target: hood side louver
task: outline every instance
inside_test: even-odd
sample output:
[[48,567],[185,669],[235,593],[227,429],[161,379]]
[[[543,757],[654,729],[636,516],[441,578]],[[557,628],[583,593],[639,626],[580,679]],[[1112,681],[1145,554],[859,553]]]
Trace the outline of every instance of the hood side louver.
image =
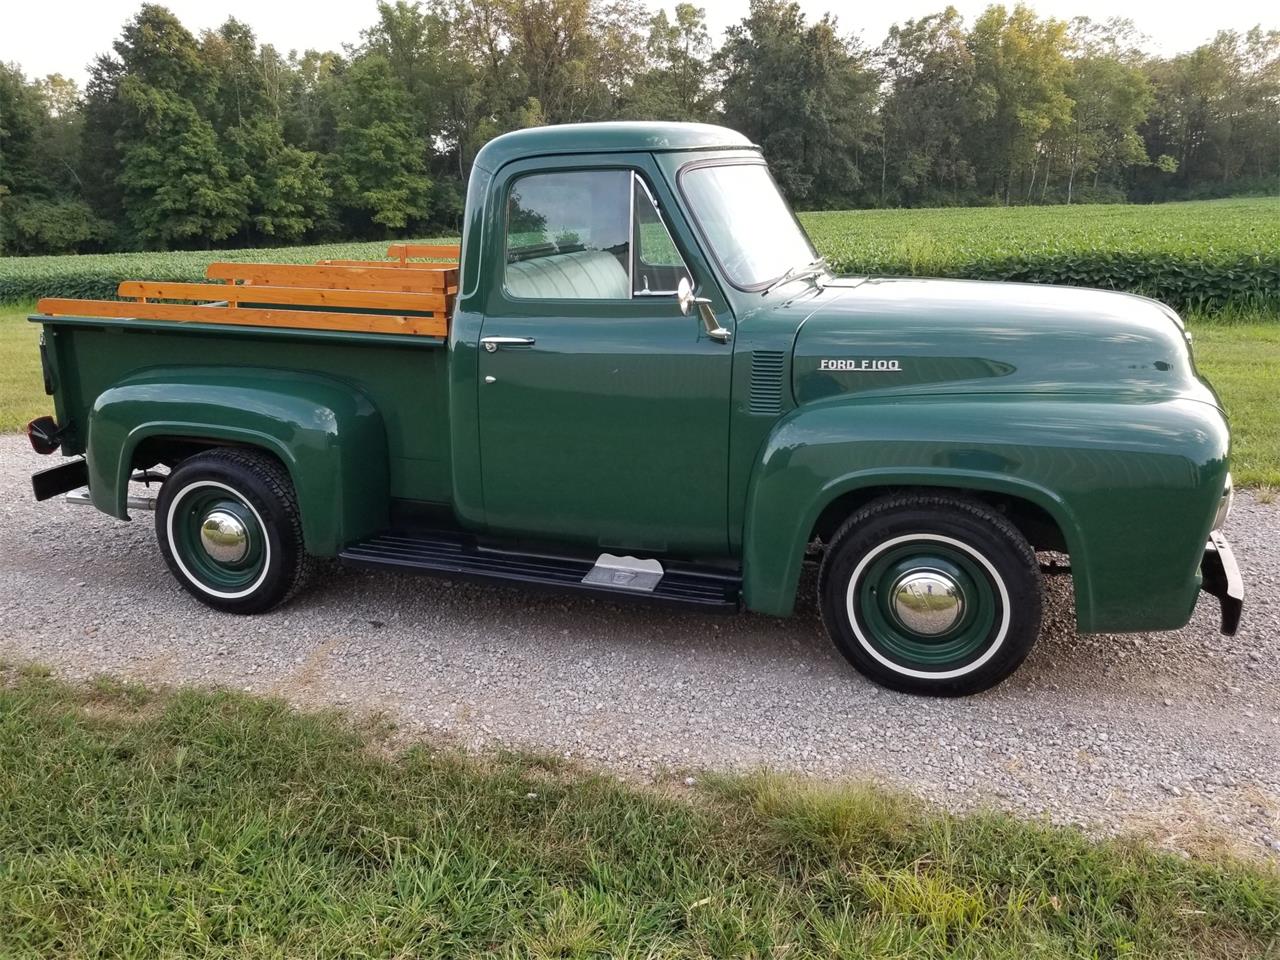
[[757,415],[776,415],[782,413],[782,397],[785,356],[784,351],[756,351],[752,354],[748,412]]

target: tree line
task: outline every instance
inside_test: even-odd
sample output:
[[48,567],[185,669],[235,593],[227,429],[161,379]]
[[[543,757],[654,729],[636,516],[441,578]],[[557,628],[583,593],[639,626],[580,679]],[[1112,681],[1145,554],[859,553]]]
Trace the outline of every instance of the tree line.
[[505,131],[539,124],[612,119],[696,120],[728,124],[761,144],[784,191],[798,208],[1149,201],[1277,190],[1280,185],[1280,31],[1222,32],[1195,50],[1167,58],[1148,55],[1132,22],[1042,19],[1028,7],[992,5],[969,24],[953,8],[896,25],[874,49],[845,34],[832,14],[813,22],[787,0],[751,0],[747,15],[714,44],[702,10],[688,3],[654,13],[639,0],[399,0],[377,5],[377,20],[344,50],[282,53],[235,18],[197,37],[163,6],[145,4],[92,66],[84,90],[60,75],[28,80],[17,65],[0,65],[0,251],[22,253],[285,244],[309,240],[393,237],[458,227],[470,162],[485,141]]

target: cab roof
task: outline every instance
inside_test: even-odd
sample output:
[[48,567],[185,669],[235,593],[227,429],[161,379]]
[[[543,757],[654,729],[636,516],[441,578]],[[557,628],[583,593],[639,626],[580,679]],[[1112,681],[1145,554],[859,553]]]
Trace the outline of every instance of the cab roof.
[[523,129],[504,134],[488,142],[475,157],[475,166],[494,173],[503,165],[516,159],[559,154],[734,149],[758,149],[747,137],[726,127],[697,123],[620,121],[568,124]]

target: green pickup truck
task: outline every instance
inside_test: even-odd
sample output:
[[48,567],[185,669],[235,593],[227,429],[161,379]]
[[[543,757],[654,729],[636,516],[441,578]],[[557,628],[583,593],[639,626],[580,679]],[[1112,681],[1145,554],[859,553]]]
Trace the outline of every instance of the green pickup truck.
[[[832,275],[782,198],[757,147],[730,129],[694,124],[604,123],[521,130],[483,147],[471,172],[455,287],[387,286],[383,274],[415,264],[329,264],[294,301],[282,273],[220,285],[213,307],[192,306],[190,289],[157,292],[188,303],[171,320],[153,300],[41,308],[43,370],[56,412],[28,429],[35,448],[75,458],[32,478],[38,499],[67,493],[119,519],[152,506],[161,553],[182,587],[212,608],[241,614],[269,610],[296,592],[312,557],[336,557],[349,564],[634,598],[700,609],[791,615],[806,563],[817,563],[818,607],[834,643],[861,673],[892,688],[947,696],[980,692],[1011,674],[1034,646],[1042,621],[1042,553],[1068,555],[1080,631],[1160,631],[1186,625],[1202,590],[1220,599],[1223,632],[1235,632],[1244,600],[1240,574],[1221,530],[1230,507],[1229,430],[1218,396],[1194,369],[1188,332],[1174,310],[1152,300],[1113,292],[1023,284]],[[405,290],[401,299],[358,301],[364,288]],[[161,484],[153,498],[131,496],[130,480]],[[434,288],[436,311],[411,307]]]

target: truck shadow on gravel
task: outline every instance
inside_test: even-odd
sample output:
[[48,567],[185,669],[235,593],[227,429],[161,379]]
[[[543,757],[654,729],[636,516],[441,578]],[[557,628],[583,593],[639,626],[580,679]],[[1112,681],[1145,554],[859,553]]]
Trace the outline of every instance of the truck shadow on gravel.
[[[784,670],[872,686],[846,663],[827,638],[817,605],[817,565],[805,565],[795,613],[789,620],[744,613],[737,615],[705,614],[655,606],[641,601],[630,603],[421,577],[354,572],[335,564],[323,564],[309,589],[286,609],[365,623],[371,632],[411,633],[426,641],[439,630],[454,630],[487,638],[518,637],[521,645],[545,649],[548,656],[563,656],[567,649],[590,649],[638,660],[685,657],[693,668],[701,661],[751,671]],[[1031,656],[1014,676],[984,697],[1001,697],[1045,689],[1075,689],[1086,693],[1104,684],[1120,682],[1163,691],[1172,678],[1158,658],[1187,659],[1170,647],[1195,646],[1204,611],[1183,631],[1158,635],[1145,647],[1159,656],[1143,657],[1144,637],[1088,636],[1076,634],[1070,577],[1060,576],[1046,579],[1044,628]]]

